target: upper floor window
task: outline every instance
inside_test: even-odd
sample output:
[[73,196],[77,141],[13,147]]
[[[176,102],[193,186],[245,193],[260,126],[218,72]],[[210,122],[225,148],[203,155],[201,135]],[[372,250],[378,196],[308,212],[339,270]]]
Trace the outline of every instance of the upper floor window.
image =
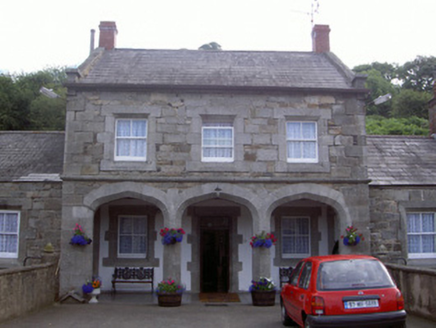
[[116,119],[115,150],[115,160],[122,161],[146,161],[147,143],[147,120],[143,119]]
[[416,213],[407,213],[407,226],[408,248],[409,257],[421,258],[430,257],[436,257],[436,250],[435,246],[436,242],[436,220],[434,212],[428,212]]
[[317,130],[317,126],[316,122],[286,122],[287,158],[287,162],[304,163],[314,163],[318,162],[318,151]]
[[18,258],[19,232],[20,215],[19,212],[13,211],[4,211],[0,210],[0,257],[7,258]]
[[302,258],[310,256],[310,217],[284,217],[281,224],[282,258]]
[[118,257],[139,258],[146,258],[147,234],[147,217],[143,216],[121,215],[119,218],[118,241]]
[[232,162],[234,159],[234,131],[232,123],[204,123],[202,127],[202,162]]

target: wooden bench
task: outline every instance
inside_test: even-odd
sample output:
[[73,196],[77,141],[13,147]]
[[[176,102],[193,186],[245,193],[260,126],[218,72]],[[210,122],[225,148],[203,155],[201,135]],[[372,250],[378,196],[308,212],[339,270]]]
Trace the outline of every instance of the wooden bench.
[[112,292],[115,293],[116,291],[116,283],[125,283],[132,284],[136,283],[149,284],[151,285],[151,293],[153,293],[154,283],[154,268],[132,267],[115,267],[114,272],[112,276]]
[[279,268],[280,282],[280,287],[282,287],[282,285],[288,283],[289,281],[289,279],[293,269],[292,267],[281,267]]

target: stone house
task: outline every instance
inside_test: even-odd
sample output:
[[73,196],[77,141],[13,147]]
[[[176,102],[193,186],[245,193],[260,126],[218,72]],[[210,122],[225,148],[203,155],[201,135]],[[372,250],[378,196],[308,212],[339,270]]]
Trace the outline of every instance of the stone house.
[[[59,165],[55,171],[29,173],[56,173],[61,175],[34,184],[58,190],[58,206],[46,225],[43,209],[29,202],[29,193],[19,193],[16,198],[9,195],[9,190],[31,188],[33,182],[20,180],[30,174],[23,171],[0,184],[0,220],[12,209],[21,219],[16,237],[21,241],[19,251],[5,262],[12,264],[40,251],[49,240],[54,244],[60,258],[60,294],[77,289],[94,274],[103,278],[103,288],[108,291],[114,267],[125,266],[155,267],[156,280],[169,277],[182,281],[190,291],[246,291],[252,279],[267,275],[277,281],[280,267],[293,266],[302,257],[331,254],[337,243],[339,253],[357,252],[377,255],[389,261],[399,257],[412,260],[418,265],[434,265],[434,202],[436,189],[432,177],[436,171],[436,142],[431,138],[395,137],[367,137],[365,131],[365,77],[353,74],[329,49],[329,26],[318,25],[313,28],[313,52],[279,52],[116,49],[117,28],[114,22],[101,22],[99,46],[80,67],[68,70],[68,102],[65,134],[47,134],[51,142],[64,141],[63,158],[50,161]],[[250,248],[250,238],[263,231],[274,233],[279,239],[271,249]],[[165,227],[185,229],[186,233],[182,242],[174,245],[162,245],[159,230]],[[346,227],[352,224],[365,236],[365,241],[354,247],[348,247],[339,242]],[[93,241],[89,246],[79,247],[69,244],[75,224],[80,224]],[[0,167],[13,166],[12,153],[0,154]],[[40,236],[46,227],[58,229],[52,240]],[[433,234],[418,229],[416,225],[425,221],[427,230],[433,217]],[[429,252],[427,237],[433,236],[433,250]],[[0,133],[0,148],[5,146],[4,134]],[[30,247],[32,237],[39,248]],[[16,132],[17,138],[27,134]]]

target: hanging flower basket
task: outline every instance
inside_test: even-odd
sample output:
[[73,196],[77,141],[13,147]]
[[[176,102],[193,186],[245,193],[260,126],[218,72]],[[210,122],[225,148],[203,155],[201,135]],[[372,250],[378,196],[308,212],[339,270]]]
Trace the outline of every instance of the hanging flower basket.
[[74,234],[70,241],[70,244],[73,245],[78,245],[82,246],[91,244],[92,240],[85,234],[83,229],[80,225],[76,223],[76,225],[73,231],[74,231]]
[[173,229],[166,228],[164,228],[160,230],[160,234],[162,238],[162,241],[161,239],[163,245],[172,245],[177,243],[178,242],[182,242],[184,233],[186,232],[181,228],[177,229],[171,228]]
[[351,240],[347,237],[344,237],[343,240],[344,245],[349,246],[354,246],[358,244],[359,244],[360,240],[361,240],[359,236],[356,236],[354,240],[355,241],[349,241]]
[[277,238],[271,233],[267,233],[263,230],[262,233],[254,235],[251,239],[250,244],[252,248],[262,247],[266,248],[270,248],[272,246],[276,244]]
[[357,231],[359,229],[352,227],[354,226],[348,226],[346,229],[346,234],[341,236],[341,237],[343,240],[343,244],[346,246],[354,246],[360,243],[360,241],[364,241],[364,238],[362,234],[358,234]]

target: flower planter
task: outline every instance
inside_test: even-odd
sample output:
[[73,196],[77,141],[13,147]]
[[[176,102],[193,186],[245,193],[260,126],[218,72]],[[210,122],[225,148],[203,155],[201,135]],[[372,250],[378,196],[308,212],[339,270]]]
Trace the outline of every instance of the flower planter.
[[182,294],[180,293],[158,293],[158,305],[162,307],[176,307],[181,306]]
[[358,244],[359,244],[360,240],[360,237],[358,236],[356,236],[354,242],[350,242],[349,238],[348,237],[344,237],[343,242],[345,246],[354,246]]
[[89,303],[98,303],[98,301],[97,296],[100,295],[101,291],[100,288],[96,288],[89,294],[92,296],[90,300],[89,299]]
[[252,300],[252,304],[255,306],[275,306],[276,292],[277,291],[273,290],[271,291],[253,291],[251,292]]

